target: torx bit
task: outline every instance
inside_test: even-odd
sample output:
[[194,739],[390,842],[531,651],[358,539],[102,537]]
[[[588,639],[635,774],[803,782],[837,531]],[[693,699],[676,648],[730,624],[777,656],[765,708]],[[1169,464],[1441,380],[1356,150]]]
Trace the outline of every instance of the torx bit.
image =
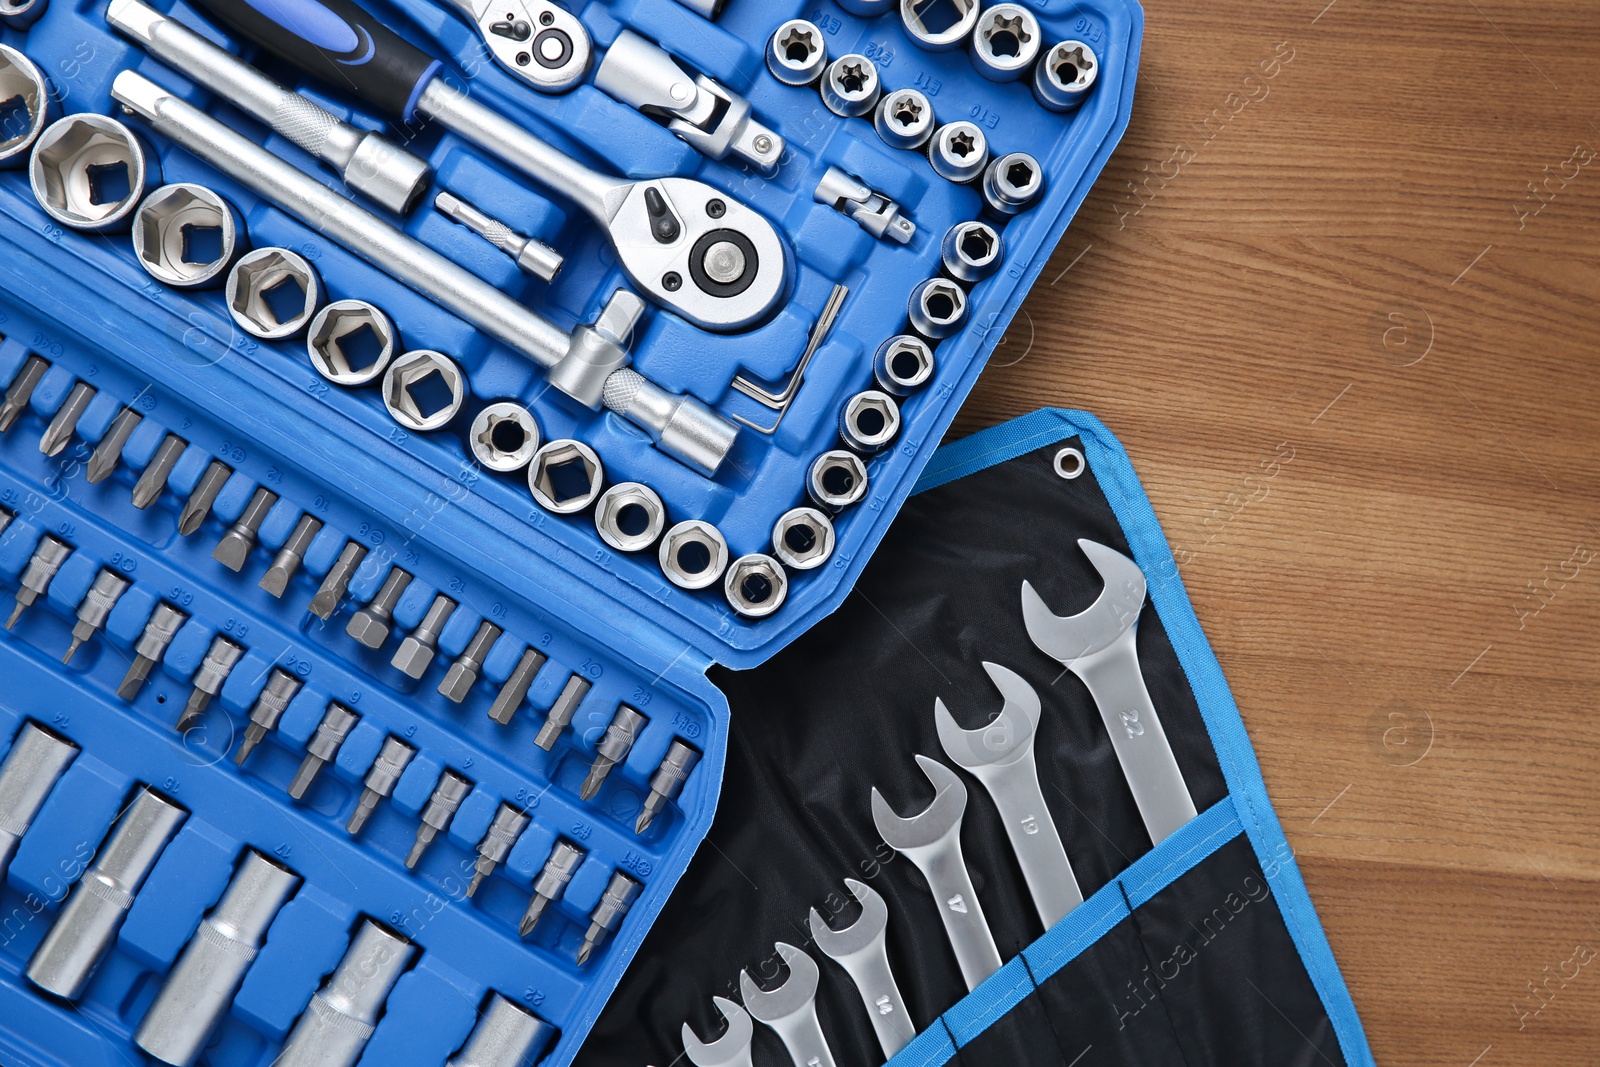
[[107,478],[115,469],[120,460],[127,441],[141,422],[143,416],[131,408],[124,408],[113,420],[109,428],[98,444],[86,466],[86,479],[91,484],[96,484]]
[[440,777],[433,793],[421,814],[421,819],[414,843],[405,861],[405,866],[409,869],[415,868],[425,851],[441,831],[445,831],[473,785],[472,781],[447,768]]
[[239,749],[234,758],[236,765],[242,766],[248,756],[270,730],[274,728],[301,685],[298,679],[280,668],[274,668],[251,710],[249,722]]
[[156,502],[165,488],[172,471],[188,446],[186,441],[174,434],[169,433],[163,440],[152,459],[136,482],[132,495],[132,503],[136,508],[146,509]]
[[500,690],[488,713],[491,719],[501,725],[509,724],[517,709],[521,706],[534,679],[547,659],[545,655],[529,646],[524,650],[516,666]]
[[275,556],[273,562],[258,584],[264,590],[273,596],[281,598],[289,582],[300,567],[306,552],[323,525],[321,521],[309,515],[303,515],[286,541]]
[[78,649],[102,627],[114,606],[130,586],[130,582],[109,569],[102,569],[78,606],[71,642],[62,659],[63,664],[69,663]]
[[12,629],[25,609],[46,593],[51,582],[73,550],[71,546],[51,535],[44,535],[38,543],[19,581],[19,589],[15,597],[15,606],[5,626],[7,630]]
[[155,665],[162,657],[181,626],[188,618],[187,614],[163,601],[157,604],[134,647],[135,657],[117,690],[118,697],[129,702],[136,697]]
[[680,793],[689,775],[701,758],[701,752],[692,746],[675,739],[650,782],[650,792],[644,803],[635,825],[636,835],[644,832],[663,808]]
[[391,736],[386,739],[378,756],[364,780],[364,789],[346,827],[347,833],[352,835],[358,834],[380,801],[391,794],[402,774],[416,754],[416,749],[395,737]]
[[20,370],[7,389],[3,402],[0,406],[0,434],[8,431],[28,404],[38,384],[50,367],[50,363],[38,356],[29,356]]
[[277,495],[261,486],[254,493],[240,517],[221,538],[212,553],[213,558],[235,572],[240,571],[257,541],[257,534],[259,527],[277,500]]
[[587,801],[595,795],[614,766],[625,758],[648,720],[643,714],[625,704],[620,706],[597,746],[597,755],[579,790],[580,799]]
[[574,718],[577,709],[591,688],[591,682],[574,673],[569,678],[549,710],[545,720],[534,740],[535,745],[547,751],[552,750],[557,739]]
[[538,877],[533,882],[533,894],[530,898],[529,904],[519,924],[519,936],[525,938],[532,933],[549,904],[559,899],[586,855],[584,851],[565,841],[557,841]]
[[457,607],[457,603],[448,596],[439,593],[435,598],[424,617],[415,630],[402,641],[391,661],[391,665],[412,679],[420,679],[435,656],[440,633]]
[[337,559],[325,577],[309,606],[310,612],[323,620],[329,619],[346,593],[349,583],[367,553],[366,547],[352,540],[346,543]]
[[502,632],[501,628],[484,619],[465,649],[448,670],[438,687],[437,691],[453,703],[461,704],[478,679],[485,659]]
[[330,703],[321,722],[307,745],[307,753],[299,767],[287,791],[290,797],[296,800],[301,800],[324,765],[335,756],[346,738],[360,720],[360,716],[335,702]]
[[476,848],[477,856],[474,873],[466,892],[468,898],[473,897],[484,880],[492,874],[498,865],[502,863],[517,840],[531,822],[531,816],[508,803],[502,803],[485,835]]
[[190,536],[199,529],[209,515],[217,497],[233,472],[228,465],[218,460],[212,460],[196,484],[180,514],[177,531],[184,536]]
[[412,575],[398,567],[392,567],[384,582],[372,600],[364,607],[353,614],[346,628],[346,633],[371,650],[380,648],[390,633],[393,622],[393,609],[413,579]]
[[613,875],[598,906],[592,914],[591,922],[576,956],[576,962],[580,967],[586,963],[594,951],[620,923],[642,891],[642,884],[618,870]]
[[54,457],[64,450],[85,410],[97,394],[97,390],[86,383],[80,381],[72,389],[40,439],[39,448],[44,455]]
[[244,653],[244,648],[226,637],[216,636],[193,679],[193,689],[175,726],[176,732],[185,733],[199,721],[210,701],[216,695]]

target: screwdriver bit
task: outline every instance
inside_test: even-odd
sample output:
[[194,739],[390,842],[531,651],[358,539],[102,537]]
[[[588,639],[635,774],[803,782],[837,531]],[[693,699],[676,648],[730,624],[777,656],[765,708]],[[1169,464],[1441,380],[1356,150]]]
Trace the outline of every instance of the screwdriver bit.
[[591,922],[576,956],[576,962],[581,966],[586,963],[594,951],[621,922],[643,889],[642,884],[618,870],[613,875],[599,904],[591,915]]
[[517,709],[521,706],[534,679],[548,657],[530,647],[524,650],[516,666],[500,690],[488,713],[491,719],[501,725],[509,724]]
[[526,938],[532,933],[549,904],[559,899],[586,855],[584,851],[565,841],[557,841],[538,877],[533,882],[533,892],[529,904],[519,924],[519,936]]
[[52,365],[40,357],[30,355],[19,372],[9,385],[0,408],[0,434],[8,431],[29,403],[37,385]]
[[420,679],[435,656],[439,634],[457,608],[457,603],[446,595],[438,594],[423,619],[412,633],[403,639],[391,661],[391,665],[412,679]]
[[12,629],[25,609],[46,593],[51,582],[73,550],[68,544],[50,535],[44,535],[38,543],[21,577],[13,611],[5,625],[6,630]]
[[249,755],[271,729],[275,727],[292,699],[301,687],[301,681],[280,668],[274,668],[251,710],[249,722],[239,749],[234,758],[236,765],[242,766]]
[[546,751],[552,750],[561,733],[571,723],[579,706],[591,688],[591,682],[574,673],[569,678],[549,710],[545,720],[534,740],[535,745]]
[[258,584],[264,590],[273,596],[281,598],[288,584],[301,565],[304,555],[323,525],[321,521],[309,515],[303,515],[287,540],[275,556],[273,562]]
[[218,692],[244,653],[244,648],[226,637],[216,636],[194,677],[192,691],[175,726],[176,732],[185,733],[199,721],[210,701]]
[[597,746],[597,755],[579,790],[580,799],[587,801],[595,795],[614,766],[626,758],[640,732],[648,721],[647,717],[627,705],[619,705],[618,710]]
[[367,605],[353,614],[346,628],[347,634],[366,647],[373,649],[380,648],[390,633],[393,622],[393,609],[413,579],[412,575],[398,567],[393,567],[375,596]]
[[240,571],[257,541],[257,534],[259,527],[277,500],[278,496],[262,486],[254,493],[240,517],[221,538],[212,553],[213,558],[235,572]]
[[124,408],[114,419],[92,454],[86,466],[86,479],[91,484],[96,484],[107,478],[115,469],[120,460],[127,441],[142,420],[142,415],[130,408]]
[[473,685],[477,682],[485,659],[502,632],[501,628],[485,620],[481,622],[477,630],[465,649],[447,671],[436,691],[454,703],[462,703]]
[[442,831],[446,830],[473,785],[472,781],[447,768],[441,776],[432,795],[423,810],[415,841],[405,861],[405,866],[409,869],[414,868],[428,847]]
[[467,898],[473,897],[482,883],[507,856],[519,837],[531,822],[531,816],[508,803],[502,803],[485,835],[476,848],[477,856],[474,872],[466,893]]
[[128,702],[136,697],[155,665],[162,657],[181,626],[188,618],[187,614],[164,602],[159,602],[152,613],[141,635],[134,646],[135,657],[117,690],[118,697]]
[[102,569],[78,606],[70,644],[62,658],[62,664],[68,664],[79,648],[100,630],[116,603],[132,584],[109,569]]
[[309,606],[310,612],[323,620],[329,619],[346,593],[349,583],[367,553],[365,547],[352,540],[347,542],[333,565],[328,572]]
[[680,793],[689,775],[701,758],[701,751],[679,740],[674,740],[660,766],[651,778],[649,795],[645,801],[635,826],[636,835],[644,832],[663,808]]
[[209,515],[217,497],[233,472],[229,466],[218,460],[212,460],[192,491],[180,514],[177,531],[184,536],[190,536],[198,530]]
[[40,439],[39,446],[40,452],[47,456],[54,457],[64,450],[85,410],[97,394],[97,390],[86,383],[80,381],[72,389]]
[[391,735],[386,739],[378,756],[364,780],[364,789],[346,827],[348,835],[358,834],[381,800],[391,794],[402,774],[416,754],[416,749]]
[[346,738],[360,720],[360,716],[337,703],[330,703],[315,733],[307,745],[307,753],[287,790],[290,798],[301,800],[324,765],[335,756]]
[[152,459],[136,482],[132,495],[133,506],[140,509],[147,509],[158,499],[165,488],[172,471],[188,446],[186,441],[174,434],[169,433],[163,440]]

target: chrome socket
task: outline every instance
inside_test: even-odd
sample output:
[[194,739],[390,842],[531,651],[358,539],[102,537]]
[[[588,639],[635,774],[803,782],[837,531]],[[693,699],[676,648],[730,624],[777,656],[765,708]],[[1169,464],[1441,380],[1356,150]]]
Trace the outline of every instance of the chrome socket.
[[604,469],[599,457],[588,445],[572,439],[557,439],[538,449],[530,462],[528,480],[532,496],[540,506],[555,514],[577,514],[592,505],[600,495],[604,480]]
[[827,65],[826,44],[824,34],[815,24],[803,19],[792,19],[780,25],[769,40],[766,55],[767,66],[777,80],[789,86],[802,87],[815,83],[822,75]]
[[932,136],[936,125],[934,109],[928,97],[918,89],[901,88],[884,95],[875,112],[874,126],[881,139],[891,147],[903,150],[916,150],[922,148]]
[[642,805],[640,813],[635,822],[635,834],[642,834],[666,806],[680,794],[691,773],[702,757],[702,752],[690,745],[675,738],[650,781],[650,791]]
[[919,337],[903,334],[888,339],[879,346],[874,358],[874,376],[881,390],[894,396],[904,397],[923,387],[931,378],[936,365],[934,355],[929,345]]
[[980,75],[994,82],[1014,81],[1024,76],[1036,62],[1042,46],[1042,38],[1039,24],[1034,14],[1018,3],[999,3],[984,9],[974,29],[971,51],[974,66]]
[[316,371],[330,382],[348,387],[365,385],[383,376],[399,348],[398,333],[390,318],[376,306],[364,300],[344,299],[329,304],[316,314],[309,327],[307,339],[308,356]]
[[363,791],[346,826],[346,832],[351,835],[358,834],[381,800],[391,795],[402,774],[416,754],[416,749],[395,737],[389,736],[385,740],[378,756],[363,781]]
[[445,1067],[528,1067],[539,1058],[555,1033],[553,1027],[497,993],[492,993],[465,1045],[447,1061]]
[[729,603],[738,614],[747,618],[758,619],[772,615],[783,605],[788,591],[788,578],[782,566],[775,558],[762,554],[750,554],[738,558],[728,567],[724,581],[724,592]]
[[336,757],[345,740],[359,722],[361,717],[335,701],[329,704],[322,719],[307,746],[307,752],[286,791],[293,800],[302,799],[324,766]]
[[853,452],[837,449],[823,453],[811,464],[807,481],[808,494],[818,506],[832,513],[837,513],[857,503],[864,498],[868,488],[868,478],[864,461]]
[[323,299],[322,283],[317,273],[302,256],[285,248],[265,247],[246,253],[234,265],[228,276],[225,293],[228,309],[236,324],[253,336],[266,340],[282,340],[296,335],[310,323]]
[[29,722],[25,722],[0,768],[0,883],[3,883],[10,862],[20,842],[55,785],[80,750],[77,746]]
[[447,425],[460,411],[465,396],[465,377],[455,362],[438,352],[430,350],[413,350],[394,360],[383,374],[382,393],[385,406],[394,419],[405,428],[419,432],[431,431]]
[[235,210],[221,196],[206,187],[188,182],[161,186],[144,199],[135,213],[132,226],[133,248],[141,266],[158,282],[177,288],[199,288],[219,281],[232,263],[239,248],[243,228]]
[[853,53],[838,58],[828,65],[820,85],[821,98],[825,106],[835,114],[843,118],[859,117],[869,114],[877,104],[882,89],[877,66],[865,56]]
[[950,51],[959,48],[972,33],[979,19],[979,0],[900,0],[899,6],[902,23],[908,35],[916,46],[927,51]]
[[278,1056],[272,1062],[274,1067],[354,1067],[378,1021],[386,998],[416,953],[415,945],[370,919],[362,923],[340,963],[301,1014]]
[[126,228],[148,188],[159,180],[155,168],[140,140],[122,123],[99,114],[81,113],[62,118],[43,131],[33,146],[29,169],[31,187],[40,205],[51,218],[69,228],[92,232],[110,232]]
[[26,30],[47,11],[48,0],[0,0],[0,21],[14,30]]
[[1030,208],[1037,202],[1044,189],[1043,171],[1037,159],[1028,153],[1016,152],[996,158],[986,169],[982,190],[985,202],[990,211],[1003,218],[1017,214]]
[[503,401],[487,405],[475,416],[469,432],[469,444],[476,460],[488,470],[504,473],[515,472],[528,466],[541,444],[541,433],[533,414],[520,403]]
[[898,406],[894,399],[886,393],[875,390],[866,390],[851,397],[842,408],[840,419],[840,438],[846,446],[856,452],[868,455],[881,451],[898,433],[901,421]]
[[970,285],[989,277],[997,270],[1003,258],[1003,243],[999,232],[988,224],[980,221],[957,223],[948,230],[941,244],[941,261],[944,272],[956,281]]
[[924,281],[912,293],[908,303],[908,314],[912,327],[918,333],[930,339],[942,339],[959,331],[964,323],[967,312],[966,294],[959,286],[944,277]]
[[414,843],[405,861],[407,869],[414,869],[426,850],[441,832],[447,831],[456,813],[474,786],[473,781],[447,768],[439,777],[429,800],[422,810]]
[[1033,83],[1034,95],[1041,105],[1051,110],[1064,113],[1077,109],[1092,89],[1098,77],[1099,63],[1095,51],[1082,41],[1068,40],[1060,42],[1046,50],[1035,68]]
[[637,482],[624,482],[611,487],[601,497],[597,505],[595,520],[598,534],[606,544],[619,551],[634,552],[645,550],[657,541],[665,527],[666,509],[659,495],[647,486]]
[[935,172],[950,181],[959,184],[969,183],[981,177],[989,159],[988,141],[981,128],[969,121],[961,120],[941,126],[929,143],[929,160]]
[[680,522],[667,531],[662,540],[658,555],[660,565],[668,580],[680,588],[691,590],[707,588],[721,579],[727,568],[730,553],[726,540],[716,527],[702,520],[691,519]]
[[832,555],[837,540],[832,521],[822,512],[814,508],[802,506],[792,509],[781,516],[773,528],[772,539],[773,555],[790,569],[809,570],[822,566]]
[[20,100],[21,111],[12,111],[10,118],[0,129],[0,168],[21,165],[45,128],[51,101],[50,89],[38,67],[19,50],[0,44],[0,101]]

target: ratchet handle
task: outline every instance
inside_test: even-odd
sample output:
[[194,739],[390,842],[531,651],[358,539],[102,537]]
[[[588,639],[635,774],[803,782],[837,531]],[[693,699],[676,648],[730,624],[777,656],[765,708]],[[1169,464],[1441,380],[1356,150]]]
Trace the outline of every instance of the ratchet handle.
[[197,7],[221,20],[228,27],[338,90],[348,90],[359,98],[406,122],[412,121],[422,90],[437,74],[441,63],[400,37],[350,0],[196,0]]

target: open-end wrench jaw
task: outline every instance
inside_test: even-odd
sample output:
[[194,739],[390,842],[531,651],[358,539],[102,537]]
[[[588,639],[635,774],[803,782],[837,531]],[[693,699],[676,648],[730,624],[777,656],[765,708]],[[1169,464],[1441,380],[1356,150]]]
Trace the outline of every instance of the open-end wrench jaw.
[[958,834],[968,799],[966,786],[955,772],[932,758],[917,753],[915,760],[935,789],[934,801],[921,812],[908,818],[897,815],[875,786],[871,794],[872,812],[875,826],[885,842],[897,851],[910,854],[940,843],[951,834]]
[[789,978],[776,989],[769,991],[761,989],[744,969],[740,975],[741,996],[751,1016],[767,1025],[777,1025],[813,1003],[821,974],[815,962],[802,949],[779,941],[774,947],[790,970]]
[[1033,741],[1041,716],[1041,703],[1037,693],[1020,675],[998,664],[984,661],[983,666],[1005,701],[1000,712],[987,726],[974,730],[961,729],[940,697],[935,699],[935,718],[939,738],[946,755],[959,766],[975,773],[981,768],[1006,768],[1031,758]]
[[837,961],[876,947],[883,942],[888,920],[888,908],[882,897],[865,884],[853,879],[845,879],[845,885],[862,907],[862,913],[852,925],[842,930],[833,930],[814,907],[810,911],[810,929],[815,943],[824,954]]
[[714,996],[713,1001],[727,1024],[725,1034],[710,1042],[701,1042],[687,1023],[682,1024],[681,1034],[686,1056],[695,1067],[752,1067],[750,1047],[753,1037],[753,1025],[750,1014],[738,1003],[720,996]]
[[1146,598],[1146,579],[1136,563],[1118,551],[1088,539],[1079,539],[1077,543],[1104,581],[1104,588],[1093,604],[1084,611],[1072,616],[1059,616],[1051,611],[1029,582],[1023,581],[1021,596],[1025,626],[1032,642],[1044,652],[1066,665],[1104,650],[1135,625]]
[[915,1036],[915,1029],[889,964],[886,948],[888,907],[880,895],[859,880],[845,879],[846,886],[863,908],[856,921],[844,930],[833,930],[814,907],[810,912],[810,930],[819,949],[846,970],[860,995],[886,1059],[890,1059]]

